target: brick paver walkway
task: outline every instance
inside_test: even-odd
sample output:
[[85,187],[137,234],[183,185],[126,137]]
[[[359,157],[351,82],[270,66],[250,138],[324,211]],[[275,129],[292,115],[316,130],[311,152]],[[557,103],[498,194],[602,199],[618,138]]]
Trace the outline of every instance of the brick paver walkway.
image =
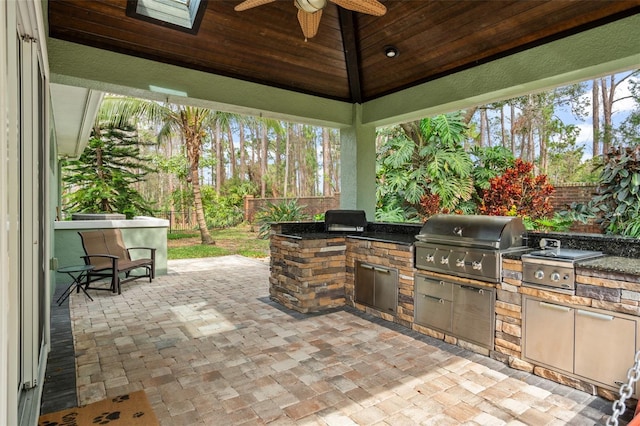
[[93,303],[81,294],[72,294],[71,313],[76,347],[79,403],[84,404],[144,388],[162,425],[290,425],[460,425],[538,425],[593,424],[601,420],[612,404],[600,398],[509,368],[504,364],[347,308],[316,315],[302,315],[286,310],[268,299],[268,265],[257,260],[232,256],[202,260],[170,261],[170,273],[150,283],[140,280],[124,285],[122,296],[97,291]]

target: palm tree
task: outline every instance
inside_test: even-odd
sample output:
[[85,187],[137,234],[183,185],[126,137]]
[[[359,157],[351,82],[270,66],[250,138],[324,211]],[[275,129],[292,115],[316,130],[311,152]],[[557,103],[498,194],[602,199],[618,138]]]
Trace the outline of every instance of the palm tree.
[[162,126],[158,134],[158,140],[169,138],[175,133],[181,134],[185,142],[189,167],[187,179],[192,185],[197,222],[200,230],[202,244],[215,244],[208,230],[204,210],[200,188],[199,171],[200,156],[206,132],[215,122],[215,112],[208,109],[181,105],[161,104],[153,101],[131,98],[117,98],[123,100],[121,105],[108,105],[105,109],[104,113],[111,117],[116,123],[120,120],[126,120],[130,117],[145,117],[152,124],[158,124]]
[[205,216],[200,187],[199,171],[200,157],[204,140],[208,130],[215,122],[216,116],[216,112],[208,109],[181,105],[170,105],[165,107],[159,112],[163,119],[164,125],[160,132],[159,137],[161,138],[166,135],[170,134],[171,130],[178,130],[184,137],[189,168],[189,175],[187,179],[191,183],[193,192],[197,223],[200,229],[201,239],[202,244],[215,244],[208,230]]

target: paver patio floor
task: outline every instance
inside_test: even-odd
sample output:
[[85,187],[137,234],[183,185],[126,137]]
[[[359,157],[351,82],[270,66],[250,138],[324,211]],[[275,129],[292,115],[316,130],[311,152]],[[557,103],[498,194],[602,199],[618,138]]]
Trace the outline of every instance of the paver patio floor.
[[340,309],[321,314],[303,315],[285,309],[268,299],[268,263],[238,256],[169,262],[169,275],[157,277],[151,284],[142,279],[124,285],[122,295],[94,291],[94,303],[81,294],[72,294],[70,308],[76,351],[78,396],[80,405],[133,391],[144,389],[162,425],[354,425],[518,425],[582,425],[598,423],[611,411],[609,401],[512,369],[496,361],[349,308]]

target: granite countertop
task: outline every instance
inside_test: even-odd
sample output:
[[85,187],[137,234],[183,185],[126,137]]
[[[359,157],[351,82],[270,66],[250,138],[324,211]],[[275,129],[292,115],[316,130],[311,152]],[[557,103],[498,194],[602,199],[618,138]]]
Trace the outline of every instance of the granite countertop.
[[324,226],[324,222],[280,222],[271,226],[275,226],[275,235],[297,239],[327,239],[339,237],[344,237],[358,239],[407,245],[411,245],[416,241],[415,237],[420,231],[422,224],[405,224],[373,222],[368,223],[365,232],[355,232],[351,231],[337,232],[327,232]]
[[628,275],[636,275],[640,276],[640,259],[627,257],[607,255],[599,258],[581,261],[576,262],[576,267],[579,268],[595,270]]

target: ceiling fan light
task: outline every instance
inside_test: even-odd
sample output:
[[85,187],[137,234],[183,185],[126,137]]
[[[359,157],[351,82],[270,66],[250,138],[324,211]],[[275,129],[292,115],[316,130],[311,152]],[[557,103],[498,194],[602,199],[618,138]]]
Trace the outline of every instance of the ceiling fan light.
[[322,9],[326,6],[327,2],[326,0],[295,0],[295,3],[298,8],[306,12],[310,13],[314,13]]

